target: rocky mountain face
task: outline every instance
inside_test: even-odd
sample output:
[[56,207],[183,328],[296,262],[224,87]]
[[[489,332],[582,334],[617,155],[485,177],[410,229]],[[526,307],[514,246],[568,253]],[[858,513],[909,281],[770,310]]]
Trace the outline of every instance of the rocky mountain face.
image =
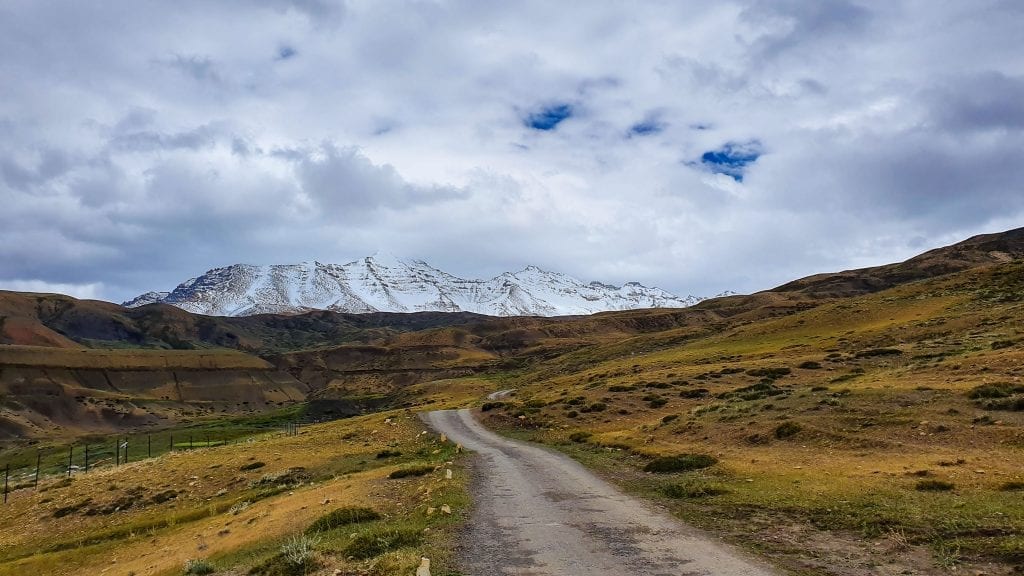
[[495,316],[550,316],[591,314],[596,312],[648,308],[681,308],[704,300],[696,296],[679,297],[660,289],[629,283],[619,287],[596,282],[586,283],[563,274],[545,271],[533,266],[514,273],[508,272],[488,280],[463,279],[434,268],[422,261],[373,256],[341,265],[313,262],[291,265],[258,266],[241,264],[215,269],[181,284],[171,292],[149,292],[123,304],[129,308],[155,303],[167,303],[194,313],[218,316],[243,316],[268,313],[283,314],[320,310],[354,313],[439,311],[450,312],[464,311]]

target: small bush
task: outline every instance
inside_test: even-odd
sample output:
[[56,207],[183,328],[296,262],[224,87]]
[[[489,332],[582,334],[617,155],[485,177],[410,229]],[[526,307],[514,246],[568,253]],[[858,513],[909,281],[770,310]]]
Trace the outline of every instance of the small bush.
[[167,489],[169,490],[162,491],[155,494],[150,497],[150,501],[154,504],[161,504],[170,500],[174,499],[178,496],[178,492],[173,489]]
[[216,571],[214,566],[205,560],[197,559],[189,559],[184,566],[184,574],[189,576],[196,575],[207,575],[212,574]]
[[601,402],[597,402],[590,405],[580,409],[580,412],[588,413],[593,412],[601,412],[607,410],[607,404]]
[[248,574],[254,576],[303,576],[319,567],[315,557],[315,548],[320,538],[307,536],[297,536],[290,539],[281,547],[281,551],[261,564],[251,569]]
[[697,389],[684,390],[679,393],[679,397],[683,398],[692,399],[702,398],[709,395],[709,390],[705,388],[695,388]]
[[357,534],[343,550],[343,555],[352,557],[358,560],[364,560],[372,558],[398,548],[418,545],[422,538],[422,533],[419,529],[409,527],[405,528],[372,530]]
[[344,507],[332,511],[322,516],[315,521],[307,528],[306,533],[310,534],[328,531],[343,526],[381,519],[381,515],[372,509],[364,507]]
[[92,498],[87,498],[76,504],[58,509],[53,512],[53,518],[60,518],[74,513],[89,505],[92,501]]
[[814,361],[806,361],[798,365],[798,368],[802,369],[813,370],[821,369],[821,363]]
[[661,408],[667,404],[668,400],[664,398],[654,398],[649,401],[649,407],[653,409]]
[[589,432],[583,431],[577,431],[570,434],[569,438],[571,442],[581,443],[585,442],[593,435]]
[[300,535],[292,537],[283,544],[281,548],[281,555],[288,564],[306,569],[312,567],[314,563],[315,548],[319,542],[319,536]]
[[1013,398],[1009,398],[997,400],[993,400],[985,403],[984,408],[990,410],[1017,411],[1024,411],[1024,395]]
[[384,459],[398,457],[402,456],[402,452],[396,450],[394,451],[389,449],[385,449],[376,455],[376,459]]
[[947,481],[932,479],[922,480],[917,483],[915,487],[916,491],[951,491],[955,487],[953,483]]
[[256,487],[273,485],[284,486],[296,485],[311,480],[312,476],[308,473],[304,467],[293,467],[277,473],[267,474],[263,476],[259,479],[250,483],[250,487]]
[[787,394],[786,390],[776,387],[772,380],[765,380],[756,384],[740,388],[727,392],[719,394],[718,397],[724,399],[736,399],[745,401],[760,400],[775,396],[783,395]]
[[707,468],[717,463],[717,459],[709,455],[699,454],[683,454],[675,456],[658,457],[651,461],[644,467],[644,471],[656,473],[668,473],[697,470]]
[[389,474],[388,478],[393,479],[398,479],[408,477],[417,477],[426,475],[434,471],[435,467],[432,465],[421,465],[412,467],[399,469],[394,471]]
[[855,354],[855,357],[860,358],[867,358],[885,356],[901,355],[903,353],[901,350],[893,348],[877,348],[873,349],[870,349],[859,351]]
[[998,340],[1000,341],[995,341],[991,343],[991,350],[997,350],[1011,347],[1016,343],[1011,340]]
[[667,424],[678,419],[680,415],[676,414],[665,415],[661,420],[662,424]]
[[746,374],[751,376],[774,380],[790,374],[791,373],[791,369],[787,367],[767,367],[763,368],[747,369]]
[[1024,481],[1009,481],[1002,484],[999,488],[999,490],[1004,491],[1024,491]]
[[799,433],[803,430],[802,426],[798,423],[790,421],[786,421],[776,427],[774,431],[774,435],[776,439],[784,439],[789,438]]
[[255,461],[257,462],[252,462],[244,465],[240,467],[240,471],[249,471],[261,468],[265,466],[265,462]]
[[502,402],[485,402],[481,407],[481,411],[485,412],[504,407],[506,403]]
[[675,483],[664,486],[662,490],[665,495],[671,498],[678,499],[692,499],[710,497],[724,494],[729,491],[722,486],[717,484],[700,481],[691,481],[693,482]]
[[1024,385],[1016,385],[1009,383],[992,383],[978,386],[970,390],[967,394],[968,398],[973,399],[1000,399],[1009,397],[1016,393],[1024,393]]
[[579,416],[579,412],[575,410],[571,410],[566,413],[567,418],[576,418]]
[[608,388],[608,392],[626,392],[638,390],[636,386],[618,385],[613,385]]

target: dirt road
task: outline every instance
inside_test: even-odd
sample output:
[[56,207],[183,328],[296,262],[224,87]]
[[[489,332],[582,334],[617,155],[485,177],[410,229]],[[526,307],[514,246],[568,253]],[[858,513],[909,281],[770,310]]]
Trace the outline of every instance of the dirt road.
[[721,544],[613,488],[570,459],[540,448],[497,436],[475,421],[468,410],[430,412],[423,417],[430,426],[479,455],[473,487],[476,508],[469,523],[462,560],[469,576],[515,575],[520,576],[598,576],[682,576],[686,575],[775,576],[778,572]]

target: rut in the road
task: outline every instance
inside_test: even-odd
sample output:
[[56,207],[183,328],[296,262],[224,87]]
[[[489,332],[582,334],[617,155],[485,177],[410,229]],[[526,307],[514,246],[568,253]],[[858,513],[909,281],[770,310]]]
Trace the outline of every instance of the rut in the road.
[[476,422],[468,410],[430,412],[423,419],[436,430],[478,454],[473,492],[476,507],[468,525],[462,561],[470,576],[518,575],[523,576],[580,576],[599,575],[644,576],[717,575],[728,576],[775,576],[773,569],[754,561],[632,498],[626,496],[567,457],[495,435]]

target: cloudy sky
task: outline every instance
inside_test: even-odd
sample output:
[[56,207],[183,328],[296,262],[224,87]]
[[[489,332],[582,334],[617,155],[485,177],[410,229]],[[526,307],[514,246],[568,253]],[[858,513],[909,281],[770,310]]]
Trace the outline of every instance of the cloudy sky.
[[165,290],[212,267],[238,263],[347,262],[379,251],[422,260],[463,277],[485,277],[534,264],[589,280],[619,283],[634,280],[684,294],[757,291],[806,274],[895,261],[979,233],[1024,226],[1024,2],[828,1],[816,0],[661,2],[223,0],[139,1],[9,0],[0,4],[0,288],[59,292],[119,301],[151,289]]

